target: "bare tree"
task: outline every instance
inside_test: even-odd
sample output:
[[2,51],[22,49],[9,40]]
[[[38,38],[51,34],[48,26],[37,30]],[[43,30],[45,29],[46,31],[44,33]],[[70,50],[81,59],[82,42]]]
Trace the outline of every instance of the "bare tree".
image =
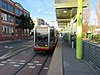
[[86,38],[87,36],[87,34],[89,26],[88,27],[90,13],[90,6],[89,4],[88,8],[85,9],[83,14],[85,15],[83,17],[84,21],[82,29],[83,27],[83,37]]
[[96,13],[98,21],[98,25],[100,25],[100,0],[99,1],[96,7]]

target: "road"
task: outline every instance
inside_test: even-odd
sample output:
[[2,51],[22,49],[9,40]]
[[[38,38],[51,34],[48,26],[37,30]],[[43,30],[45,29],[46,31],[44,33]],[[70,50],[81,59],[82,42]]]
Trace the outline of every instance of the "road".
[[32,47],[33,47],[33,40],[31,39],[27,39],[29,40],[21,40],[9,42],[7,42],[0,44],[0,74],[3,75],[46,75],[48,71],[50,64],[50,62],[52,58],[52,54],[50,53],[35,53]]

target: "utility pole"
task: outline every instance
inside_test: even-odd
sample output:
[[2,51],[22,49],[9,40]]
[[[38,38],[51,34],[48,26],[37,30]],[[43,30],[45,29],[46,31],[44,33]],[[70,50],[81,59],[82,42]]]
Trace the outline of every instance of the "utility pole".
[[78,0],[78,4],[77,15],[77,29],[76,42],[76,59],[82,59],[83,50],[82,49],[82,10],[83,0]]

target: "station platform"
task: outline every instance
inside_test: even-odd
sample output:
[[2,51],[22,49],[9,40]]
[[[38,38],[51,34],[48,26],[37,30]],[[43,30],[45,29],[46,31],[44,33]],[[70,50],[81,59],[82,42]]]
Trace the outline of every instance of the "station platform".
[[60,39],[61,40],[59,40],[53,55],[50,67],[47,75],[96,75],[94,71],[92,69],[83,58],[82,60],[77,60],[75,57],[75,48],[71,48],[65,41]]

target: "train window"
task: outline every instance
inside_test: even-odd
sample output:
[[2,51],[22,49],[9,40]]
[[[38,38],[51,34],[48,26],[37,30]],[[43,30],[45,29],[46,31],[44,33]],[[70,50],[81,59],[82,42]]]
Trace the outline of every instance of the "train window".
[[54,31],[51,31],[50,34],[51,37],[54,37]]
[[37,35],[36,37],[36,41],[39,42],[47,42],[48,40],[48,39],[47,35]]
[[54,32],[54,30],[51,30],[50,33],[50,41],[54,41],[55,37]]
[[55,41],[55,37],[51,37],[50,40],[51,41]]
[[48,28],[42,27],[44,28],[37,28],[36,34],[37,33],[35,37],[37,42],[47,42],[48,40]]

